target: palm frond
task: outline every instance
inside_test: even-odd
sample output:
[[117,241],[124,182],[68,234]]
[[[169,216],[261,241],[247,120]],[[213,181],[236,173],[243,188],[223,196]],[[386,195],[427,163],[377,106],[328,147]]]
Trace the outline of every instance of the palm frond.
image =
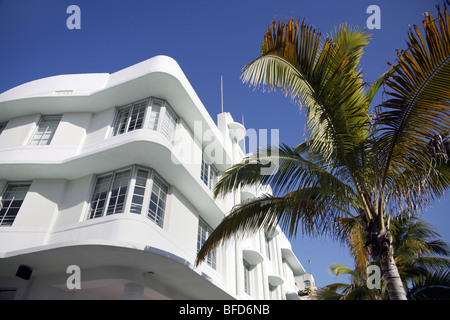
[[344,293],[349,290],[350,284],[344,283],[334,283],[329,285],[319,288],[316,294],[317,299],[320,300],[342,300],[346,299]]
[[[291,20],[286,23],[272,23],[264,39],[261,49],[261,56],[244,67],[242,74],[243,81],[252,85],[256,88],[262,87],[271,90],[279,88],[302,106],[306,106],[308,113],[308,121],[311,137],[314,137],[316,147],[329,156],[337,146],[348,149],[361,139],[361,128],[366,125],[368,104],[364,101],[362,76],[357,69],[357,63],[362,53],[362,49],[368,42],[369,37],[357,29],[344,26],[337,30],[334,35],[327,37],[323,43],[321,41],[322,35],[304,22],[300,25]],[[343,140],[336,143],[335,139]],[[338,139],[339,134],[344,135]]]
[[[392,66],[395,71],[386,81],[388,100],[381,104],[376,121],[378,138],[383,166],[380,184],[380,191],[386,186],[401,191],[391,195],[399,197],[405,192],[412,187],[411,183],[414,182],[416,188],[424,188],[422,192],[433,192],[433,186],[427,185],[432,190],[425,190],[424,186],[416,183],[421,183],[421,179],[411,179],[411,172],[429,172],[433,167],[430,156],[425,147],[434,137],[445,134],[450,126],[450,92],[448,84],[450,80],[450,22],[447,8],[442,12],[438,7],[438,19],[436,20],[429,13],[424,21],[423,25],[425,33],[425,38],[417,26],[408,34],[407,50],[397,52],[398,60],[396,64]],[[422,200],[421,194],[413,195],[408,204],[420,205]],[[397,203],[403,203],[405,199],[400,198]],[[384,197],[380,195],[379,200],[383,201]],[[409,171],[409,176],[405,175]]]
[[[294,148],[292,148],[284,144],[279,147],[269,147],[261,153],[246,158],[241,162],[227,169],[215,187],[214,193],[215,197],[226,194],[237,188],[252,185],[264,185],[269,184],[275,194],[281,194],[290,192],[294,190],[311,187],[320,187],[323,193],[329,195],[333,195],[335,201],[341,205],[345,203],[352,205],[357,206],[357,197],[352,188],[329,170],[321,157],[314,157],[308,150],[308,143],[304,143]],[[260,172],[269,164],[273,166],[273,170],[271,174],[264,175]]]
[[446,300],[450,299],[450,269],[443,269],[437,272],[429,273],[425,276],[423,276],[414,280],[408,293],[409,299],[416,300]]
[[283,196],[273,196],[268,194],[252,199],[246,201],[234,207],[230,213],[225,217],[204,243],[197,255],[197,264],[205,257],[207,253],[237,235],[242,237],[248,234],[252,234],[258,231],[264,227],[271,228],[278,224],[288,236],[295,236],[300,226],[303,234],[311,236],[325,235],[336,236],[328,219],[336,219],[343,216],[352,215],[344,208],[340,207],[330,199],[328,195],[323,194],[321,188],[304,188],[293,191]]
[[[342,217],[336,220],[335,227],[337,234],[342,235],[341,242],[345,243],[348,246],[350,254],[354,259],[355,263],[355,269],[360,273],[364,273],[370,261],[370,251],[365,241],[366,237],[365,231],[363,226],[354,219]],[[361,220],[361,217],[357,218]]]

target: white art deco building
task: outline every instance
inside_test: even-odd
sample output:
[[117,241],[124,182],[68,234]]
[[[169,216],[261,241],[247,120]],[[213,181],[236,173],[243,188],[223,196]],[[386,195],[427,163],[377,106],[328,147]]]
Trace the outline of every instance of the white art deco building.
[[232,241],[214,251],[198,267],[194,266],[197,251],[213,229],[235,204],[270,190],[266,187],[236,191],[222,199],[214,199],[212,189],[221,173],[245,156],[238,142],[245,136],[245,129],[227,113],[219,114],[215,123],[206,110],[177,63],[169,57],[158,56],[111,74],[81,74],[56,76],[29,82],[0,94],[0,298],[5,299],[298,299],[295,278],[306,273],[281,229],[263,231],[251,237]]

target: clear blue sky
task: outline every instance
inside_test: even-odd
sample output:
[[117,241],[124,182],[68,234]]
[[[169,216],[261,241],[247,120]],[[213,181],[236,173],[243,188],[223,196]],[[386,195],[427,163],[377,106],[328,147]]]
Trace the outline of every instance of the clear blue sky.
[[[325,34],[341,23],[346,22],[353,25],[365,26],[368,16],[366,10],[369,5],[378,5],[381,10],[381,29],[369,30],[373,37],[362,62],[363,70],[367,81],[371,82],[387,70],[387,62],[395,62],[395,50],[404,48],[409,26],[415,24],[421,25],[424,12],[429,11],[435,15],[435,5],[444,1],[432,0],[397,0],[393,1],[361,0],[279,0],[275,1],[257,0],[120,0],[0,0],[0,93],[31,80],[62,74],[85,73],[111,73],[160,54],[171,56],[178,62],[200,98],[215,121],[220,109],[220,75],[224,77],[224,108],[239,122],[244,114],[246,127],[256,129],[280,129],[280,140],[294,146],[304,139],[304,115],[280,93],[257,93],[239,80],[241,68],[259,55],[259,49],[268,25],[273,19],[304,18]],[[327,271],[330,263],[337,262],[351,267],[353,263],[345,248],[328,240],[305,238],[299,235],[292,241],[294,250],[305,268],[309,269],[308,260],[312,259],[311,270],[319,287],[336,281]],[[425,219],[435,225],[445,241],[450,242],[448,209],[450,201],[446,198],[423,215]],[[66,13],[67,7],[73,4],[81,8],[81,30],[69,30],[65,25],[70,15]]]

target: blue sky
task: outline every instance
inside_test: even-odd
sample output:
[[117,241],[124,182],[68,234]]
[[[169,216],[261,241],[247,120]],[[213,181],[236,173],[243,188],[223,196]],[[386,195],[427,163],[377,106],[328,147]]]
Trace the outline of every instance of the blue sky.
[[[274,19],[305,19],[324,34],[332,31],[334,27],[344,22],[363,27],[370,15],[365,10],[371,5],[378,5],[381,10],[381,29],[368,30],[372,35],[371,43],[367,46],[362,66],[366,81],[373,81],[388,69],[387,62],[395,62],[395,49],[404,49],[408,30],[413,24],[421,25],[424,12],[429,11],[435,15],[435,5],[444,1],[432,0],[398,0],[394,1],[360,0],[279,0],[275,1],[257,0],[121,0],[0,0],[0,93],[26,82],[53,75],[80,73],[111,73],[160,54],[171,56],[178,62],[200,98],[214,120],[220,111],[220,76],[224,78],[224,111],[230,112],[236,121],[240,121],[244,115],[246,128],[279,130],[280,140],[294,146],[304,139],[304,116],[294,104],[280,93],[263,93],[255,91],[242,83],[239,78],[241,70],[247,63],[258,57],[260,46],[268,25]],[[311,270],[319,287],[336,281],[327,271],[330,263],[337,262],[351,267],[353,263],[345,248],[327,239],[309,239],[299,235],[292,241],[294,250],[305,268],[309,270],[308,260],[312,259]],[[426,212],[424,218],[436,227],[445,241],[450,242],[448,207],[450,203],[447,196]],[[69,30],[65,24],[70,15],[65,12],[69,5],[78,5],[81,10],[81,29]]]

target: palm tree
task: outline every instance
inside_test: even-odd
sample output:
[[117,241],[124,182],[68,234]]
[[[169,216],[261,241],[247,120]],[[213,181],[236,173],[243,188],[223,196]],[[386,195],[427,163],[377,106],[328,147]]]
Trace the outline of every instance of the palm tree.
[[[393,245],[395,254],[394,258],[401,278],[409,298],[414,299],[448,298],[450,290],[450,260],[446,257],[450,256],[448,245],[440,239],[440,236],[432,226],[424,221],[403,213],[392,220],[391,225],[391,232],[394,239]],[[346,300],[369,299],[386,299],[386,287],[383,283],[381,290],[368,289],[367,284],[367,277],[365,265],[371,263],[366,251],[361,250],[356,253],[354,246],[365,239],[355,240],[362,234],[357,230],[361,227],[349,219],[341,219],[342,228],[347,234],[347,243],[355,259],[355,270],[334,263],[329,270],[337,276],[346,275],[350,277],[350,283],[335,283],[319,289],[317,297],[323,300],[335,299]]]
[[[306,112],[307,140],[294,148],[285,145],[268,147],[226,170],[213,191],[216,197],[246,185],[271,184],[275,195],[265,195],[235,206],[209,237],[197,255],[197,264],[212,249],[241,232],[254,232],[265,226],[270,227],[278,223],[291,236],[295,236],[299,227],[305,234],[339,236],[335,225],[338,218],[347,217],[361,225],[365,238],[365,244],[374,260],[380,263],[391,299],[407,299],[394,257],[389,217],[394,216],[403,208],[416,212],[437,196],[441,196],[450,184],[450,173],[446,154],[447,133],[450,126],[449,91],[450,69],[450,23],[447,8],[442,12],[438,7],[438,20],[428,14],[424,21],[425,39],[417,27],[408,34],[407,50],[399,51],[397,63],[369,87],[364,81],[359,65],[364,49],[370,38],[362,29],[342,25],[322,41],[322,35],[306,22],[272,22],[262,44],[260,57],[246,65],[242,72],[242,81],[254,87],[271,90],[280,89]],[[374,110],[370,109],[375,94],[384,83],[389,98]],[[276,168],[270,175],[263,171],[269,164]]]
[[385,295],[386,286],[384,285],[378,290],[368,288],[366,284],[367,280],[366,274],[357,269],[353,270],[349,268],[336,263],[335,263],[330,266],[329,271],[337,277],[344,274],[350,278],[350,283],[334,283],[318,289],[316,296],[317,300],[381,300]]

